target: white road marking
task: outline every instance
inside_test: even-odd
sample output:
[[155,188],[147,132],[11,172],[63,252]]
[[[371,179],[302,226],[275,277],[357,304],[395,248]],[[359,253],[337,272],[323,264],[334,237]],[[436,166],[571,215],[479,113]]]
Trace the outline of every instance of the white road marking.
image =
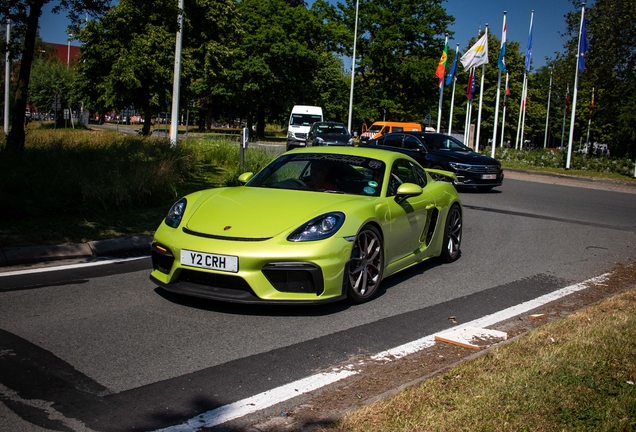
[[146,256],[139,257],[124,258],[112,259],[106,259],[98,261],[89,262],[50,267],[43,267],[39,268],[5,272],[0,272],[0,277],[21,275],[41,273],[64,270],[95,266],[118,263],[142,259],[149,258]]
[[194,431],[204,427],[212,427],[274,405],[305,393],[307,393],[335,382],[358,373],[356,370],[339,369],[329,373],[322,373],[305,378],[236,402],[207,412],[193,418],[182,424],[162,429],[156,432],[177,432]]
[[[190,432],[199,430],[204,427],[213,427],[258,411],[336,382],[340,380],[360,373],[352,363],[328,373],[323,373],[311,376],[233,403],[215,409],[201,414],[181,424],[161,429],[155,432]],[[561,289],[526,302],[464,324],[465,326],[480,327],[486,327],[516,316],[586,288],[591,284],[601,283],[606,280],[610,273],[599,276]],[[370,358],[377,361],[392,361],[417,352],[429,347],[435,344],[435,334],[433,334],[388,350],[378,353]]]

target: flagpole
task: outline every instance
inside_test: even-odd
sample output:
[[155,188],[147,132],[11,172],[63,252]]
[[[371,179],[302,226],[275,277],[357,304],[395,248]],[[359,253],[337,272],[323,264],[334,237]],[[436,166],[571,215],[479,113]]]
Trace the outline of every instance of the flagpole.
[[564,110],[563,123],[562,130],[561,145],[561,149],[563,149],[564,148],[563,143],[564,139],[565,123],[566,118],[569,105],[568,106],[569,90],[569,85],[568,83],[566,94],[566,106]]
[[528,82],[528,78],[526,74],[525,80],[526,80],[525,84],[525,88],[523,108],[522,121],[521,129],[520,148],[522,148],[523,150],[524,141],[525,119],[527,107],[527,102]]
[[546,123],[545,127],[544,148],[548,147],[547,146],[548,132],[549,119],[550,105],[551,94],[552,80],[553,69],[552,66],[549,67],[550,71],[549,92],[547,106]]
[[519,140],[521,129],[521,122],[523,110],[525,109],[524,102],[525,91],[526,79],[526,72],[524,68],[524,72],[522,84],[522,88],[520,106],[519,114],[517,131],[515,145],[515,149],[519,149]]
[[[448,41],[448,35],[445,35],[445,41],[444,48],[445,52],[442,55],[442,59],[440,59],[440,64],[444,63],[444,70],[441,77],[439,77],[439,90],[440,96],[439,94],[438,112],[437,127],[436,132],[440,134],[442,111],[442,107],[444,84],[444,79],[446,59],[445,56],[448,54],[446,53]],[[438,67],[439,70],[439,64]]]
[[593,105],[594,97],[594,88],[593,86],[592,97],[592,102],[590,108],[590,112],[589,116],[587,132],[586,143],[586,153],[589,146],[589,138],[591,122]]
[[454,63],[455,67],[455,71],[452,71],[453,75],[453,87],[452,94],[450,111],[450,115],[448,131],[448,135],[451,135],[452,126],[453,122],[453,113],[455,93],[457,78],[457,69],[456,69],[458,57],[459,47],[459,43],[457,43],[456,46],[456,51]]
[[570,127],[569,137],[568,142],[568,150],[565,169],[569,171],[571,163],[571,158],[573,139],[573,135],[575,123],[576,106],[578,93],[578,84],[579,58],[581,55],[581,39],[584,21],[585,14],[585,4],[582,5],[581,20],[579,34],[579,41],[577,47],[577,64],[575,70],[575,77],[573,93],[571,118]]
[[[497,86],[496,99],[495,114],[493,126],[493,132],[491,157],[495,158],[496,141],[498,122],[499,109],[501,76],[502,70],[501,66],[499,63],[503,61],[502,54],[505,54],[506,32],[506,11],[503,12],[502,39],[500,53],[500,58],[498,62],[498,79]],[[505,62],[503,65],[505,69]]]
[[[479,145],[480,133],[481,119],[483,100],[483,95],[485,75],[485,64],[486,63],[482,64],[482,69],[480,89],[480,96],[478,114],[477,125],[477,129],[475,149],[476,152],[479,152]],[[485,34],[487,39],[488,31],[488,23],[485,26]]]
[[501,134],[500,147],[503,148],[504,134],[505,124],[506,110],[507,106],[506,99],[508,89],[509,79],[509,72],[506,72],[505,94],[504,95],[504,103],[502,115],[502,123]]

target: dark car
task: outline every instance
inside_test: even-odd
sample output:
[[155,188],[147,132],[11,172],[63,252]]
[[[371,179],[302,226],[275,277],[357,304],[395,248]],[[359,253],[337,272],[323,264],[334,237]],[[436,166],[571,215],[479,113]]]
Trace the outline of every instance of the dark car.
[[344,124],[336,122],[315,122],[312,126],[306,138],[306,147],[317,146],[353,146],[354,142],[351,135]]
[[475,152],[460,141],[449,135],[424,132],[404,132],[402,133],[391,133],[359,145],[379,148],[401,152],[415,158],[423,167],[446,170],[455,173],[458,180],[455,184],[459,186],[474,186],[480,190],[486,191],[502,184],[504,175],[500,162],[488,156]]

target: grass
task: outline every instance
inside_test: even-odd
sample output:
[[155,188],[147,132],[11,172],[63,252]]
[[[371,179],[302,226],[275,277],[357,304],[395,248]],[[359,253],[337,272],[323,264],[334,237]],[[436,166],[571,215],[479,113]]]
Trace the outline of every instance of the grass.
[[[0,247],[43,245],[74,243],[138,234],[152,234],[163,218],[171,204],[184,194],[200,189],[238,184],[239,166],[239,149],[236,138],[217,138],[213,136],[190,139],[173,148],[166,139],[125,135],[114,132],[64,129],[56,130],[31,124],[28,130],[24,154],[13,154],[0,142],[0,225]],[[273,158],[264,150],[251,149],[245,152],[244,170],[258,171]]]
[[335,423],[319,429],[323,432],[456,431],[636,431],[636,287],[559,320],[543,326],[482,356],[463,363],[442,375],[346,415]]

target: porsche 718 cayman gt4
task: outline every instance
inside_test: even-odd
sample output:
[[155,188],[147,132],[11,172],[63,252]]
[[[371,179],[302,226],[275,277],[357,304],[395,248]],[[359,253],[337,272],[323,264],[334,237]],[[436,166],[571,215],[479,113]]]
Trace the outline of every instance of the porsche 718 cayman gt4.
[[239,303],[311,303],[335,301],[347,298],[354,303],[364,303],[376,294],[382,279],[408,267],[434,257],[450,263],[459,257],[462,232],[462,206],[456,190],[450,182],[433,180],[430,173],[454,178],[454,174],[444,171],[423,169],[414,159],[401,153],[369,148],[343,147],[321,147],[292,150],[280,156],[257,174],[244,173],[239,178],[243,186],[203,190],[186,196],[175,203],[156,232],[152,244],[152,281],[166,290],[187,295]]

